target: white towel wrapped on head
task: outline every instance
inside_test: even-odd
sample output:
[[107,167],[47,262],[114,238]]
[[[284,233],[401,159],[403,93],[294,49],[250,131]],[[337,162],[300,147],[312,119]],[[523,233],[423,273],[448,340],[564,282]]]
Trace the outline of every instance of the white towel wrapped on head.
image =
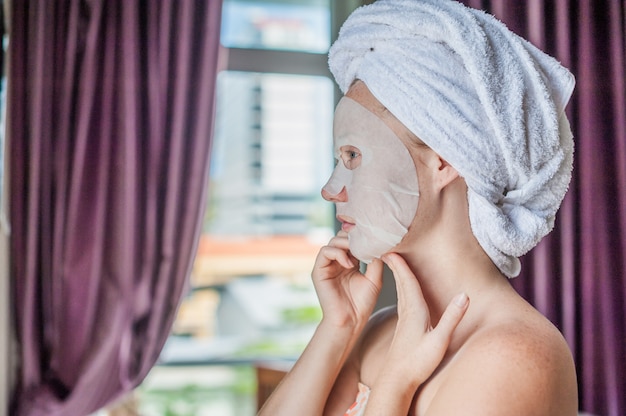
[[354,11],[341,28],[338,39],[329,51],[329,66],[340,88],[345,92],[356,78],[362,80],[376,98],[410,130],[453,166],[467,182],[470,223],[474,234],[485,251],[504,274],[510,277],[518,276],[520,269],[519,257],[531,249],[553,228],[555,215],[566,192],[571,176],[573,147],[572,134],[564,110],[574,88],[574,76],[554,59],[510,31],[494,17],[451,0],[379,0]]

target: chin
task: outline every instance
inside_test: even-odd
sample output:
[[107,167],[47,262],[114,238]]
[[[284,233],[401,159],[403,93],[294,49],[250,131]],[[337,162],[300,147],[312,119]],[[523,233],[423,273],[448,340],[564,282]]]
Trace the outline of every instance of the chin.
[[394,247],[373,238],[364,238],[353,231],[349,235],[349,246],[351,254],[360,261],[369,264],[373,259],[378,258],[392,249]]

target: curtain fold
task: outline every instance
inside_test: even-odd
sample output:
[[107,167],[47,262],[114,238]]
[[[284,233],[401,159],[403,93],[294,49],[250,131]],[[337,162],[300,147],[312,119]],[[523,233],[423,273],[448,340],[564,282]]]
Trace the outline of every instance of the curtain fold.
[[626,248],[626,48],[626,0],[530,0],[526,2],[512,2],[505,0],[464,0],[469,6],[481,8],[494,14],[512,29],[558,59],[573,71],[578,81],[573,98],[567,110],[574,132],[575,148],[573,176],[569,191],[558,214],[555,230],[537,247],[522,259],[522,274],[512,282],[520,293],[529,300],[562,330],[574,354],[579,380],[581,410],[603,416],[617,416],[626,414]]
[[199,235],[205,201],[214,106],[221,11],[221,1],[167,0],[70,0],[48,1],[26,0],[12,3],[7,123],[10,142],[11,195],[10,215],[12,225],[11,262],[16,328],[20,349],[20,375],[11,415],[87,415],[138,385],[156,361],[170,330],[189,273]]

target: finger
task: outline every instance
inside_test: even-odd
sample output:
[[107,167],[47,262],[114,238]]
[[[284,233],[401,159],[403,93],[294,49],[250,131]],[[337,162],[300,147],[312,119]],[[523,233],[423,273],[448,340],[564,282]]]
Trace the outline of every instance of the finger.
[[325,267],[329,265],[334,261],[338,263],[345,268],[350,269],[356,267],[355,263],[350,259],[350,257],[346,251],[340,248],[328,246],[325,246],[320,249],[315,263],[316,267]]
[[449,304],[440,319],[437,325],[433,330],[433,335],[435,335],[447,343],[451,337],[452,334],[464,316],[469,306],[469,299],[465,293],[461,293],[454,298]]
[[349,249],[349,240],[346,235],[345,237],[340,235],[334,237],[329,241],[328,246],[337,247],[347,250]]
[[372,282],[376,287],[380,288],[382,285],[383,266],[383,262],[379,259],[373,259],[371,263],[367,267],[365,273],[366,278]]
[[340,229],[337,233],[336,236],[339,237],[343,237],[347,238],[348,236],[348,232],[345,231]]
[[337,247],[348,251],[349,257],[354,264],[358,264],[359,260],[349,251],[350,249],[349,244],[348,233],[344,231],[339,231],[336,236],[331,239],[328,244],[330,246]]
[[413,304],[422,309],[426,307],[426,305],[421,288],[417,279],[408,265],[402,257],[396,253],[387,253],[382,258],[392,271],[395,279],[398,299],[398,308],[406,308]]

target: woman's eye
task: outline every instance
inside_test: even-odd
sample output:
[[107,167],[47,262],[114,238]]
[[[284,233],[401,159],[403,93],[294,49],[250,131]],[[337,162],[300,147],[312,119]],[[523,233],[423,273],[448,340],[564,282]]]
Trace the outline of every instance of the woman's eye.
[[346,146],[341,149],[341,158],[346,168],[352,170],[360,166],[361,160],[361,155],[360,150],[352,146]]

